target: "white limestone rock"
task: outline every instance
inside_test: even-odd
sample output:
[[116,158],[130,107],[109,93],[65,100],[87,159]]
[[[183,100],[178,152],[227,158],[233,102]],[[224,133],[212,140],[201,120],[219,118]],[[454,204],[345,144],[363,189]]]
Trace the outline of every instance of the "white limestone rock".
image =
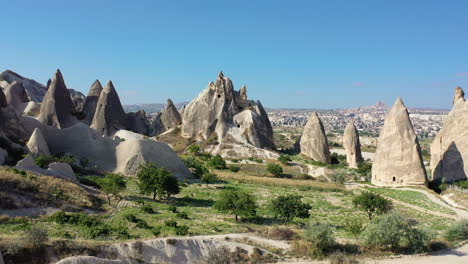
[[345,129],[343,137],[343,147],[345,147],[348,166],[351,168],[358,168],[358,164],[363,161],[363,156],[362,158],[361,150],[359,134],[354,124],[353,120],[351,120]]
[[407,109],[400,98],[398,98],[386,117],[384,125],[381,130],[374,158],[372,170],[372,184],[382,186],[427,185],[426,172],[423,163],[420,146],[409,117]]
[[329,147],[328,142],[323,124],[320,119],[317,113],[313,112],[310,117],[306,125],[302,134],[299,142],[300,148],[301,153],[316,161],[327,163],[331,162]]

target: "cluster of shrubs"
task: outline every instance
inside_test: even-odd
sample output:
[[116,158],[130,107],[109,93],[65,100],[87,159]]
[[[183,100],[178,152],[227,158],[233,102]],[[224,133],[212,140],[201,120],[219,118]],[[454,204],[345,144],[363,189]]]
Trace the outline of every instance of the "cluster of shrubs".
[[98,237],[113,236],[120,238],[130,238],[127,227],[122,226],[112,226],[104,222],[97,217],[91,216],[84,213],[66,213],[62,211],[58,211],[49,216],[49,220],[58,224],[68,224],[76,226],[84,233],[87,238],[93,239]]
[[166,227],[172,229],[175,233],[177,235],[181,235],[181,236],[190,234],[189,233],[189,227],[186,225],[178,225],[177,221],[173,220],[166,220],[164,224]]
[[67,163],[71,165],[75,163],[75,159],[72,155],[68,154],[63,154],[65,155],[58,155],[52,156],[40,155],[34,158],[34,160],[35,164],[44,169],[47,169],[50,164],[54,162],[58,162]]

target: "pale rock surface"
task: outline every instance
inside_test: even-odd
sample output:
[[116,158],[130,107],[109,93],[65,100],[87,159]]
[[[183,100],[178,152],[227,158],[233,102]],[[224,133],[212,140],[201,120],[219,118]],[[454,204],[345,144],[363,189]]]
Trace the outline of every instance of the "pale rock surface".
[[348,166],[351,168],[358,168],[358,164],[363,161],[363,156],[362,158],[361,150],[359,134],[355,126],[353,121],[351,120],[345,129],[343,137],[343,147],[345,147]]
[[78,182],[77,181],[76,177],[71,167],[68,163],[51,163],[48,169],[43,169],[35,164],[32,156],[28,155],[16,164],[15,168],[31,172],[60,178],[67,179],[74,182]]
[[139,133],[137,133],[127,130],[123,130],[123,129],[118,131],[114,134],[114,138],[115,140],[117,136],[121,141],[123,140],[127,140],[144,139],[145,137],[145,136]]
[[95,114],[96,108],[99,98],[100,95],[103,89],[102,85],[101,84],[97,79],[91,86],[87,96],[85,100],[85,103],[83,107],[83,112],[84,118],[83,122],[88,125],[91,125],[93,118]]
[[436,179],[440,180],[444,178],[449,182],[460,180],[467,179],[468,169],[468,122],[467,118],[468,114],[468,103],[465,102],[463,90],[459,87],[455,88],[454,105],[446,118],[445,118],[443,127],[434,139],[431,145],[431,160],[430,165],[432,173],[432,179]]
[[29,101],[26,91],[23,86],[21,81],[14,81],[4,89],[7,104],[12,106],[18,113],[22,113],[26,107]]
[[302,134],[299,142],[300,148],[301,153],[307,156],[316,161],[327,163],[331,163],[330,153],[329,149],[328,142],[323,124],[320,119],[317,113],[313,112],[310,117],[306,125]]
[[16,81],[22,84],[26,91],[29,101],[42,102],[45,95],[48,89],[43,85],[31,79],[26,78],[10,70],[6,70],[0,74],[0,87],[5,88],[12,83]]
[[182,119],[180,114],[171,99],[168,99],[165,108],[162,110],[161,115],[161,121],[165,129],[168,130],[173,129],[178,126],[182,124]]
[[381,130],[375,155],[372,170],[372,184],[380,186],[394,186],[417,185],[427,185],[426,172],[423,163],[420,146],[409,117],[407,109],[400,98],[398,98],[386,117],[384,125]]
[[80,123],[65,129],[58,129],[42,125],[34,119],[29,117],[23,117],[23,123],[27,131],[31,133],[36,128],[40,128],[48,145],[50,151],[52,155],[60,153],[68,153],[74,156],[76,160],[87,159],[89,167],[103,173],[121,173],[125,175],[134,175],[138,167],[142,164],[147,162],[151,162],[158,166],[164,167],[173,173],[180,181],[188,178],[192,175],[174,151],[166,143],[160,142],[150,139],[127,139],[123,141],[101,136],[95,130],[84,124]]
[[23,111],[26,115],[33,116],[38,116],[40,113],[41,105],[42,104],[34,101],[29,101],[26,105],[26,106]]
[[97,131],[99,135],[111,136],[120,129],[127,129],[127,121],[126,115],[121,104],[119,97],[113,85],[112,81],[109,81],[106,86],[101,92],[96,108],[95,114],[92,123],[91,127]]
[[74,125],[77,121],[75,116],[76,112],[73,104],[71,100],[70,93],[66,86],[62,75],[60,71],[61,70],[57,70],[51,82],[48,90],[41,105],[41,109],[38,118],[38,120],[47,125],[52,126],[59,128],[65,128]]
[[36,128],[30,138],[27,144],[27,146],[30,152],[33,156],[43,155],[50,156],[51,154],[48,147],[47,143],[44,138],[40,129]]
[[207,88],[200,93],[197,98],[188,104],[183,112],[182,122],[181,135],[188,138],[192,137],[201,140],[206,140],[210,138],[215,138],[219,144],[223,144],[228,134],[231,134],[230,139],[240,140],[240,144],[247,142],[253,146],[258,148],[273,149],[273,131],[269,119],[260,102],[255,102],[251,100],[247,100],[246,87],[242,88],[241,91],[235,91],[231,80],[223,75],[222,71],[218,76],[216,82],[210,82]]

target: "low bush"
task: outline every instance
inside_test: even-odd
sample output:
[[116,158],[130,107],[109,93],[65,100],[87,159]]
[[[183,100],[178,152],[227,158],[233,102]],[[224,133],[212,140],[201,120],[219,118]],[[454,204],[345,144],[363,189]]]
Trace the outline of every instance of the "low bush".
[[154,227],[151,229],[152,234],[155,236],[157,236],[161,234],[162,226],[159,225]]
[[297,195],[290,194],[288,195],[281,195],[277,197],[270,202],[269,209],[273,213],[275,218],[283,220],[285,222],[290,222],[294,217],[303,218],[308,218],[310,215],[309,211],[312,207],[308,204],[302,202],[302,197]]
[[142,206],[141,209],[142,211],[146,213],[151,214],[155,213],[155,212],[153,208],[150,204],[146,204]]
[[293,230],[287,227],[272,227],[274,228],[270,228],[268,232],[268,237],[275,240],[292,240],[294,237],[295,239],[296,234]]
[[213,157],[208,161],[208,166],[213,167],[211,168],[222,170],[227,168],[226,165],[226,161],[219,155],[217,155]]
[[177,226],[175,227],[175,231],[176,235],[184,236],[189,234],[189,227],[186,225],[180,225],[182,226]]
[[292,161],[292,159],[289,155],[285,154],[281,154],[278,158],[277,160],[282,163],[282,164],[287,165]]
[[230,165],[229,168],[230,171],[235,172],[236,172],[240,171],[240,167],[235,165]]
[[173,213],[177,213],[178,211],[177,207],[175,206],[171,206],[169,207],[169,211],[171,211]]
[[177,221],[173,220],[166,220],[164,223],[166,227],[175,228],[177,227]]
[[209,172],[207,173],[206,173],[202,176],[201,181],[202,182],[206,184],[215,183],[219,181],[219,179],[218,175],[214,173]]
[[452,224],[445,233],[444,236],[447,240],[452,242],[461,241],[468,239],[468,220],[462,220]]
[[188,214],[185,212],[177,212],[177,217],[183,219],[189,219]]
[[365,220],[361,217],[353,216],[355,217],[350,217],[346,218],[345,225],[345,230],[356,238],[362,233],[365,228],[364,221]]
[[28,243],[30,243],[32,247],[37,248],[41,247],[43,244],[49,240],[48,233],[46,229],[38,227],[33,227],[26,231],[25,238]]
[[311,254],[312,257],[322,257],[336,244],[335,239],[334,233],[332,227],[329,223],[320,223],[312,223],[308,224],[305,231],[303,236],[305,240],[312,243]]
[[266,167],[267,171],[272,174],[276,177],[280,177],[283,172],[283,170],[281,166],[277,164],[273,163],[268,163]]

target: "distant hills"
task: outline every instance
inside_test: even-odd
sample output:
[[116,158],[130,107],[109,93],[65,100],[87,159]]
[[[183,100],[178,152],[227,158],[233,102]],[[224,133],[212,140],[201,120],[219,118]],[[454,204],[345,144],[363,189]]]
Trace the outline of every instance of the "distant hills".
[[[144,110],[147,114],[150,114],[159,112],[164,108],[166,104],[164,103],[151,103],[147,104],[137,104],[123,105],[124,111],[127,112],[135,112],[140,110]],[[180,102],[174,104],[178,110],[179,109],[181,108],[185,105],[189,103],[190,102]]]

